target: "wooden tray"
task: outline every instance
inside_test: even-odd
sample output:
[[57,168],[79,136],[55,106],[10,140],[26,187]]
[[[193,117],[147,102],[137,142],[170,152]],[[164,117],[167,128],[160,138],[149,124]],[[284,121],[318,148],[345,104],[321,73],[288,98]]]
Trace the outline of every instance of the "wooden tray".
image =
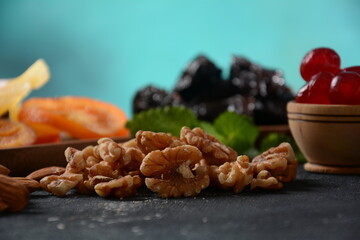
[[[97,144],[97,139],[93,139],[89,140],[71,140],[60,142],[61,143],[41,144],[16,148],[0,149],[0,164],[5,166],[11,170],[10,176],[25,176],[33,171],[44,167],[53,166],[61,166],[65,167],[67,163],[64,154],[64,152],[67,147],[73,147],[80,150],[87,146]],[[122,142],[128,140],[128,138],[114,138],[114,141],[118,142]]]

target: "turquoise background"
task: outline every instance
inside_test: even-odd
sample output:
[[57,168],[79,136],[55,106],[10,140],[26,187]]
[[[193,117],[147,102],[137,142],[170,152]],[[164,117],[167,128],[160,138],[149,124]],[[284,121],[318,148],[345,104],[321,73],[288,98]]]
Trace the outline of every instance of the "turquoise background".
[[195,56],[201,53],[209,57],[224,70],[225,77],[233,54],[242,55],[264,66],[281,69],[284,73],[288,84],[295,92],[304,84],[299,73],[299,64],[306,52],[315,47],[324,46],[334,48],[342,58],[342,66],[360,65],[360,0],[303,0],[299,1],[283,0],[222,0],[199,0],[163,1],[159,0],[89,1],[65,0],[61,1],[49,0],[0,0],[0,78],[9,78],[17,76],[37,59],[42,57],[49,64],[52,75],[50,82],[41,89],[33,92],[30,96],[48,96],[79,95],[92,97],[111,102],[122,107],[130,117],[132,97],[139,88],[152,84],[169,90],[174,86],[181,71]]

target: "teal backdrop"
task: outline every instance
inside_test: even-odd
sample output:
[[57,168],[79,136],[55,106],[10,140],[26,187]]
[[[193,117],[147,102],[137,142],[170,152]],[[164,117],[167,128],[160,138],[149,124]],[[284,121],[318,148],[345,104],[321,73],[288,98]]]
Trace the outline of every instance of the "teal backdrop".
[[205,54],[224,70],[225,77],[233,54],[244,56],[266,67],[281,69],[284,73],[288,84],[295,92],[304,84],[299,73],[299,64],[306,52],[313,48],[322,46],[331,47],[339,53],[342,59],[342,66],[360,65],[360,1],[356,0],[222,0],[183,0],[179,1],[143,0],[104,1],[54,0],[0,0],[0,78],[9,78],[17,76],[38,58],[43,58],[51,68],[51,81],[41,89],[33,92],[30,96],[52,96],[75,95],[88,96],[114,103],[125,110],[131,118],[131,104],[133,96],[138,89],[150,84],[169,90],[173,87],[183,68],[198,54]]

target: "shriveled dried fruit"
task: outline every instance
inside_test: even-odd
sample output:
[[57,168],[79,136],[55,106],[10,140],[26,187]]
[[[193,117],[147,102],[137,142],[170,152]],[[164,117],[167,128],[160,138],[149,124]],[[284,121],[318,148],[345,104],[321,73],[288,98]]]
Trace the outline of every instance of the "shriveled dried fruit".
[[187,127],[183,127],[181,130],[181,140],[185,142],[190,145],[197,147],[201,151],[204,158],[209,165],[214,165],[219,166],[226,162],[231,162],[235,161],[237,157],[237,153],[231,148],[223,144],[214,137],[209,134],[205,132],[200,128],[195,128],[191,130],[191,129]]
[[261,170],[253,180],[252,180],[250,188],[253,189],[257,188],[272,189],[279,189],[283,187],[283,183],[282,183],[272,176],[270,172],[266,170]]
[[10,177],[3,175],[0,174],[0,211],[6,210],[9,211],[14,212],[22,210],[28,204],[29,200],[29,192],[26,187]]
[[21,184],[27,188],[29,192],[33,192],[39,190],[40,188],[40,183],[38,181],[24,177],[13,177],[12,179],[16,181]]
[[35,97],[28,99],[22,103],[18,116],[20,121],[33,124],[34,123],[46,124],[65,133],[78,139],[91,139],[103,137],[121,137],[119,136],[127,137],[129,133],[127,129],[124,128],[127,118],[124,112],[116,106],[106,102],[87,97],[71,96],[63,96],[54,98],[49,97],[45,98]]
[[285,80],[283,74],[279,70],[267,69],[241,56],[233,56],[228,79],[224,80],[221,75],[221,70],[209,59],[205,56],[198,56],[182,71],[178,82],[173,90],[169,92],[159,89],[154,86],[149,86],[138,91],[135,96],[133,102],[133,113],[137,113],[158,107],[171,106],[186,106],[191,109],[197,116],[200,120],[212,121],[223,112],[230,109],[240,114],[245,114],[253,117],[254,121],[257,125],[287,124],[286,111],[286,105],[288,101],[294,99],[294,95],[289,87],[285,84]]
[[148,131],[143,131],[141,130],[136,133],[136,143],[143,153],[147,154],[151,152],[152,151],[158,150],[162,150],[168,147],[176,147],[178,146],[186,144],[176,137],[168,133],[164,133],[160,132],[159,133]]
[[202,189],[206,188],[209,184],[209,179],[207,167],[200,151],[196,147],[188,145],[183,145],[178,147],[168,148],[161,151],[159,150],[153,151],[146,155],[140,167],[142,174],[147,177],[145,181],[146,186],[151,190],[157,193],[162,197],[166,198],[171,197],[190,196],[194,196],[200,193]]
[[34,63],[20,75],[17,77],[12,79],[8,79],[5,85],[2,85],[0,89],[0,116],[9,111],[9,116],[11,120],[17,120],[17,111],[20,103],[33,89],[37,89],[41,87],[48,81],[50,77],[49,68],[45,61],[41,59],[39,59]]
[[77,174],[66,172],[60,176],[56,175],[51,175],[44,178],[40,180],[40,186],[45,190],[58,196],[65,196],[67,192],[76,187],[78,183],[82,180],[83,180],[83,175],[81,174]]
[[[191,101],[195,98],[206,94],[206,90],[211,86],[217,85],[222,82],[221,73],[221,69],[216,66],[212,61],[205,56],[199,55],[187,66],[182,73],[173,91],[177,93],[186,101]],[[206,97],[202,97],[202,101],[206,99]],[[219,91],[218,94],[222,94],[222,91]],[[213,95],[209,97],[214,97]]]
[[170,105],[177,105],[181,101],[180,96],[179,96],[175,93],[169,93],[166,91],[162,89],[160,89],[151,85],[149,85],[144,88],[140,89],[135,95],[133,101],[133,112],[136,113],[153,108],[160,107],[164,107]]
[[32,129],[27,125],[25,123],[19,122],[13,122],[9,120],[4,119],[0,119],[0,149],[6,148],[19,147],[30,145],[34,143],[36,139],[36,135],[33,129]]
[[232,189],[236,193],[241,192],[246,186],[250,184],[253,179],[253,173],[252,166],[249,162],[249,158],[244,155],[240,155],[235,162],[227,162],[218,167],[214,165],[209,168],[209,172],[211,183],[212,183],[221,188],[227,190]]
[[9,175],[10,174],[10,170],[6,167],[0,164],[0,174],[5,175]]
[[265,170],[269,171],[270,174],[279,180],[283,182],[288,182],[293,180],[296,176],[297,167],[298,163],[295,156],[294,152],[290,144],[285,142],[276,147],[270,148],[269,150],[254,158],[252,162],[254,169],[254,175],[256,176],[260,171]]
[[137,190],[141,185],[141,181],[140,177],[136,176],[127,176],[123,177],[106,182],[102,182],[95,185],[95,190],[98,195],[102,197],[107,197],[111,196],[121,198],[133,196],[136,194]]
[[64,167],[50,166],[52,167],[47,167],[39,169],[33,172],[26,176],[26,178],[31,179],[38,181],[39,181],[43,178],[47,176],[54,175],[60,175],[64,173],[65,172],[65,168]]

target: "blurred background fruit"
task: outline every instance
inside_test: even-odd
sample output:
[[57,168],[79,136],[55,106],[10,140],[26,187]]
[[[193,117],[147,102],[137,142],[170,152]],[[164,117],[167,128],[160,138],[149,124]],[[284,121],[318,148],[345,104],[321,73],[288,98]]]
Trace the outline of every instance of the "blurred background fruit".
[[274,125],[287,124],[286,109],[287,102],[295,98],[294,94],[286,85],[282,72],[271,69],[266,69],[242,57],[234,56],[230,67],[230,74],[224,78],[221,69],[209,59],[205,56],[198,56],[183,70],[174,88],[168,92],[151,85],[139,90],[136,94],[133,100],[133,112],[137,113],[157,107],[172,106],[185,106],[192,110],[199,119],[211,122],[223,112],[229,111],[250,116],[257,125]]

